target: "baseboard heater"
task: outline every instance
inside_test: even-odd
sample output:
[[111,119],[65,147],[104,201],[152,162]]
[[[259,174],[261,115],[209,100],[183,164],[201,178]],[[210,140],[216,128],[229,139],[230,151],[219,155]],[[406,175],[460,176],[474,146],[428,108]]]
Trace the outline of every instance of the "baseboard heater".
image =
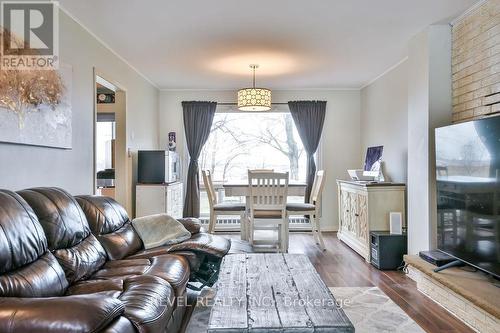
[[[216,227],[218,231],[224,230],[231,231],[240,231],[240,218],[236,217],[231,217],[225,218],[220,216],[217,220]],[[308,218],[304,217],[296,216],[298,217],[290,217],[290,230],[311,230],[311,225]],[[208,226],[209,221],[209,217],[200,217],[201,225]]]

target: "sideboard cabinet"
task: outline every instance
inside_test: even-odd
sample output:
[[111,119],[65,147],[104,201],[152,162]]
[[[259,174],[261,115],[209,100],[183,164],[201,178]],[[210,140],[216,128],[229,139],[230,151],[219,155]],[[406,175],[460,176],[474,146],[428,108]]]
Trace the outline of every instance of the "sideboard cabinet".
[[337,180],[338,190],[339,220],[339,229],[337,235],[339,239],[350,247],[364,258],[368,262],[370,262],[370,241],[369,236],[371,231],[389,231],[389,218],[390,212],[401,212],[403,227],[405,224],[405,185],[398,183],[372,183],[360,182]]

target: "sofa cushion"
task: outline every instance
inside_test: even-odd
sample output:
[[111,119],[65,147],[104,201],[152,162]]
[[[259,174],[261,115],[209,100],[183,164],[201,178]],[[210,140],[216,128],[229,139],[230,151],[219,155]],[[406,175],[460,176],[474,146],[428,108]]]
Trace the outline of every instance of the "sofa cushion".
[[99,333],[136,333],[136,330],[132,323],[126,317],[122,316],[120,316],[110,323],[108,327],[107,327],[102,331]]
[[118,230],[114,232],[107,234],[103,234],[97,235],[99,240],[105,249],[107,253],[110,260],[117,260],[122,259],[129,255],[137,252],[142,249],[142,242],[137,234],[133,228],[131,222],[127,222]]
[[171,314],[175,306],[174,292],[169,284],[160,278],[152,276],[135,276],[124,281],[124,291],[119,298],[125,305],[125,311],[124,315],[132,322],[139,332],[152,332],[152,333],[164,331]]
[[43,228],[47,238],[49,250],[53,251],[58,249],[71,247],[79,243],[90,234],[90,228],[81,209],[72,196],[64,190],[57,188],[34,188],[18,191],[18,194],[24,198],[32,208],[36,214]]
[[34,261],[47,252],[47,242],[42,228],[35,214],[30,206],[20,196],[13,192],[5,190],[0,190],[0,274],[11,271]]
[[68,282],[62,268],[55,257],[48,251],[35,261],[20,268],[14,271],[0,275],[0,297],[46,297],[63,295],[68,286]]
[[122,313],[124,312],[124,304],[118,299],[107,297],[100,295],[82,295],[78,296],[45,298],[8,298],[0,299],[0,332],[21,333],[31,332],[42,333],[65,333],[72,332],[76,333],[99,332]]
[[64,270],[68,280],[72,282],[88,278],[101,267],[106,261],[105,251],[94,235],[90,234],[89,236],[74,246],[66,249],[61,249],[54,251],[54,253]]
[[143,243],[133,228],[126,212],[123,207],[114,200],[108,197],[83,195],[85,196],[77,196],[76,198],[86,216],[93,234],[97,237],[105,249],[110,259],[115,260],[122,259],[137,252],[143,248]]
[[[191,271],[196,273],[206,256],[212,256],[217,258],[221,258],[228,253],[231,246],[231,241],[221,236],[204,233],[198,233],[200,234],[195,234],[189,239],[181,243],[169,246],[163,246],[140,251],[124,259],[133,259],[150,258],[170,253],[183,256],[188,260]],[[247,251],[251,252],[251,248]]]
[[107,262],[105,266],[93,275],[91,279],[114,279],[127,276],[142,275],[150,275],[160,277],[169,283],[174,289],[176,296],[184,295],[190,274],[189,264],[186,258],[176,255],[168,254],[147,259],[116,260]]
[[125,260],[134,259],[149,259],[158,256],[169,254],[169,247],[163,246],[159,247],[153,248],[152,249],[144,250],[139,251],[132,255],[125,258]]
[[52,254],[47,250],[47,241],[41,225],[32,209],[21,196],[11,191],[0,190],[0,296],[19,297],[29,297],[58,296],[64,293],[68,285],[64,272]]
[[[205,257],[205,254],[201,253],[195,253],[192,251],[176,251],[175,254],[186,258],[189,263],[191,273],[196,272],[199,268]],[[167,254],[169,254],[169,248],[163,246],[159,247],[140,251],[133,255],[124,259],[147,259]]]
[[156,257],[150,259],[151,263],[151,268],[147,273],[153,275],[160,277],[169,282],[174,289],[177,296],[183,296],[186,290],[190,275],[189,263],[185,257],[178,255],[174,255],[170,254]]
[[66,274],[67,279],[71,283],[90,276],[102,266],[106,261],[106,253],[103,247],[92,234],[85,215],[76,200],[68,193],[62,189],[54,188],[34,188],[17,192],[28,202],[28,204],[32,207],[40,222],[47,238],[49,248],[54,254],[61,264]]
[[200,232],[202,230],[201,228],[201,224],[198,218],[179,218],[178,220],[191,234],[195,234]]
[[172,312],[176,305],[174,296],[174,292],[170,284],[161,278],[149,275],[142,275],[138,276],[130,276],[118,277],[107,279],[97,279],[78,282],[67,290],[69,295],[77,295],[91,293],[97,293],[102,295],[114,297],[122,301],[125,307],[124,315],[133,325],[140,332],[163,332]]
[[227,254],[229,250],[231,245],[231,241],[224,237],[216,235],[205,233],[197,233],[199,234],[194,234],[191,238],[184,242],[177,244],[172,245],[167,248],[169,252],[183,251],[187,251],[200,252],[214,256],[220,258]]
[[123,282],[128,276],[123,277],[118,277],[106,279],[92,279],[79,281],[69,287],[66,292],[66,295],[77,295],[92,294],[99,293],[111,297],[118,298],[122,294],[123,290]]

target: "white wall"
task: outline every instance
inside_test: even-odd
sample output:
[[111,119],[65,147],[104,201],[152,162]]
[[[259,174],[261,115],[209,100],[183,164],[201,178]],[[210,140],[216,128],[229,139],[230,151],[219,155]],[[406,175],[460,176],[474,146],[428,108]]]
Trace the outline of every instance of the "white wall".
[[379,78],[361,91],[361,147],[363,155],[368,145],[384,145],[384,153],[385,171],[392,181],[407,182],[407,205],[408,251],[411,255],[423,250],[436,248],[436,206],[434,173],[435,175],[434,128],[451,123],[451,28],[447,25],[434,25],[428,27],[409,41],[408,50],[408,59]]
[[407,86],[408,74],[407,61],[404,61],[371,84],[361,90],[361,156],[365,156],[367,147],[380,145],[384,146],[383,158],[384,164],[384,174],[387,180],[406,183],[407,179],[408,125],[408,117]]
[[[310,90],[312,91],[273,91],[273,102],[287,102],[291,100],[327,100],[327,110],[321,147],[322,167],[327,171],[327,178],[323,198],[323,208],[322,227],[326,230],[337,230],[338,220],[337,186],[335,180],[338,178],[347,179],[347,169],[359,167],[361,162],[359,154],[360,148],[360,136],[359,132],[360,116],[360,91]],[[160,110],[159,121],[160,147],[166,147],[168,140],[168,132],[173,131],[177,132],[177,144],[180,155],[186,156],[181,101],[202,100],[222,102],[234,102],[236,98],[236,91],[161,91],[160,96]]]
[[58,186],[66,189],[74,194],[93,193],[93,118],[95,94],[93,90],[93,66],[107,79],[118,84],[127,91],[127,115],[128,147],[133,149],[157,147],[158,134],[157,130],[158,90],[144,79],[94,38],[85,30],[63,12],[60,12],[60,57],[62,63],[71,65],[73,69],[72,95],[73,129],[73,149],[65,150],[0,143],[0,187],[15,190],[36,186]]
[[436,247],[436,220],[434,142],[434,128],[449,124],[451,119],[451,28],[447,25],[436,25],[427,28],[412,39],[409,44],[408,73],[408,187],[407,191],[408,213],[408,253],[413,254]]

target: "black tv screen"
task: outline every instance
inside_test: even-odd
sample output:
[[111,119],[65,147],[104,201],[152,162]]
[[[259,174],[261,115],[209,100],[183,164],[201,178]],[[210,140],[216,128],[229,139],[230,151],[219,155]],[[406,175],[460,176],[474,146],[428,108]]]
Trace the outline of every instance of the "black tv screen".
[[147,184],[161,184],[165,183],[165,150],[138,150],[138,183]]
[[500,139],[500,116],[467,122],[435,129],[436,155],[437,209],[438,249],[466,263],[500,278]]

